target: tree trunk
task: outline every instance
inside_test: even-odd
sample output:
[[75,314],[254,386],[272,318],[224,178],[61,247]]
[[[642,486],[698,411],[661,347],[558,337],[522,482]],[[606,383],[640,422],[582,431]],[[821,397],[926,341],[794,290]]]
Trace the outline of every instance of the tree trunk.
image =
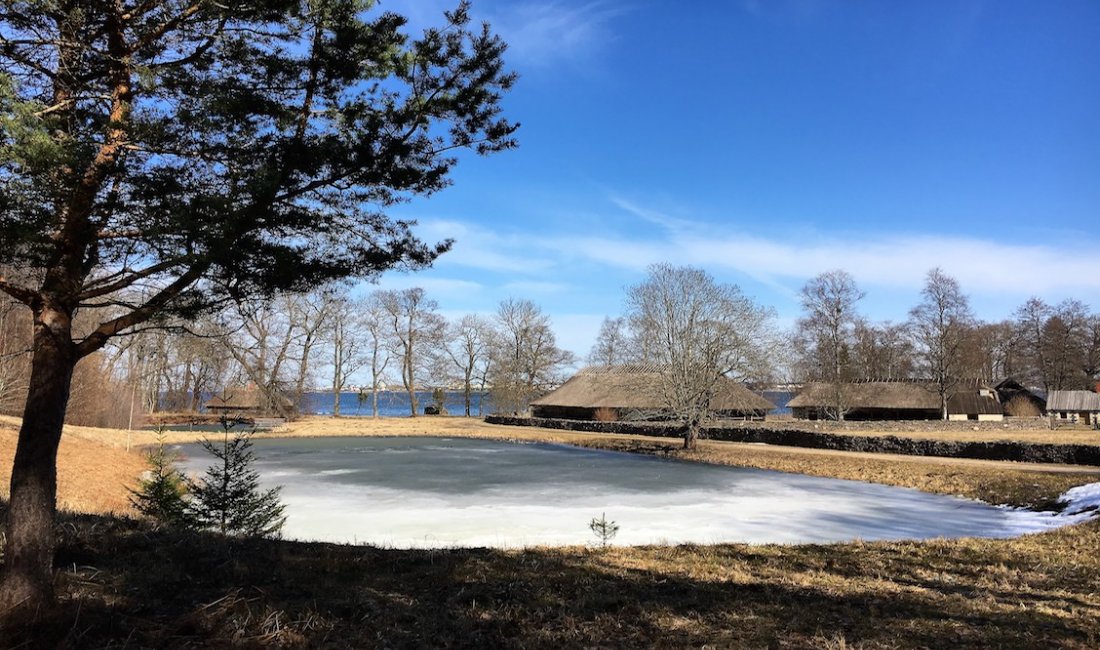
[[334,400],[333,411],[333,417],[340,418],[340,403],[341,393],[340,389],[334,386],[333,393]]
[[472,401],[471,397],[472,389],[472,379],[468,370],[464,382],[464,395],[465,417],[471,417],[471,405]]
[[0,612],[9,615],[35,611],[51,602],[54,596],[53,585],[54,523],[56,511],[56,461],[76,358],[71,341],[71,318],[61,310],[43,309],[35,318],[34,341],[30,384],[12,470],[3,575],[0,585]]
[[695,448],[700,428],[699,421],[693,418],[687,423],[684,438],[683,450],[690,450]]

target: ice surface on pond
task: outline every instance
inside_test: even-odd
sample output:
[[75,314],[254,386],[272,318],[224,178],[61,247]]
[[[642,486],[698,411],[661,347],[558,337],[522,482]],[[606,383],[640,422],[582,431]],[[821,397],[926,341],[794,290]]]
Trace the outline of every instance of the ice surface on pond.
[[[614,544],[753,542],[785,543],[976,536],[1005,537],[1048,529],[1087,517],[1032,512],[882,485],[761,470],[715,466],[547,444],[520,444],[482,440],[420,437],[380,438],[256,439],[257,466],[266,487],[281,485],[288,516],[283,536],[293,539],[372,544],[397,547],[488,546],[503,547],[593,543],[589,522],[603,513],[621,526]],[[184,446],[184,469],[200,474],[211,460],[198,445]]]

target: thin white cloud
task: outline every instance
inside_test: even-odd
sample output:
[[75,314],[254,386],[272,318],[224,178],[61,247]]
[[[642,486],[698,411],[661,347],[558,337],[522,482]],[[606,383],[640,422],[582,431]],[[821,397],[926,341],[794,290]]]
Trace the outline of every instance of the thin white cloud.
[[512,233],[498,232],[461,222],[449,220],[424,220],[416,227],[417,234],[427,242],[449,238],[456,240],[452,250],[439,258],[435,265],[439,268],[458,266],[495,272],[532,274],[543,272],[553,267],[555,263],[552,259],[535,254],[534,237]]
[[563,61],[580,61],[589,59],[596,48],[605,45],[614,37],[608,25],[614,18],[623,13],[623,8],[612,3],[599,0],[576,5],[559,2],[527,2],[506,4],[488,16],[489,21],[509,45],[508,59],[526,65],[546,66]]
[[682,231],[695,229],[701,226],[698,222],[669,215],[665,212],[642,207],[631,201],[612,193],[609,198],[612,203],[623,210],[646,221],[670,230]]
[[822,238],[807,242],[768,238],[732,232],[714,232],[706,236],[671,232],[661,240],[640,241],[590,237],[561,243],[575,252],[596,262],[638,271],[653,263],[665,262],[736,271],[770,284],[781,279],[804,280],[836,267],[847,270],[862,284],[903,288],[921,287],[928,269],[938,266],[957,278],[968,291],[1026,295],[1077,291],[1100,292],[1100,278],[1091,262],[1083,256],[1067,254],[1066,249],[1040,244],[1008,244],[972,238],[916,235],[873,235],[844,238]]

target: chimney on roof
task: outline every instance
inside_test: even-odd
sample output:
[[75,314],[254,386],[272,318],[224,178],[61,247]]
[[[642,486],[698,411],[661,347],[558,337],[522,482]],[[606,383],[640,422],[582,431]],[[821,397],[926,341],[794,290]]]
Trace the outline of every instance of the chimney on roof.
[[1097,381],[1094,386],[1093,388],[1093,392],[1098,393],[1100,393],[1100,381]]

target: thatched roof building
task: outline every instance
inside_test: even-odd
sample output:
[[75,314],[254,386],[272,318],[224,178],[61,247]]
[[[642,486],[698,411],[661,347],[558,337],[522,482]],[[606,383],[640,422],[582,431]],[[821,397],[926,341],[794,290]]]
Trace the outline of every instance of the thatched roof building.
[[[532,414],[536,417],[585,420],[660,419],[665,409],[660,387],[661,381],[659,372],[651,368],[631,366],[594,366],[583,369],[557,389],[531,403]],[[740,383],[728,379],[723,381],[711,404],[713,412],[719,417],[736,418],[763,418],[767,412],[776,408],[770,401],[754,393]]]
[[1081,421],[1085,424],[1090,424],[1100,417],[1100,394],[1085,390],[1054,390],[1048,395],[1047,404],[1047,411],[1053,416],[1059,419],[1066,420],[1075,419]]
[[[910,380],[844,382],[838,386],[829,382],[815,382],[806,384],[801,392],[788,403],[795,418],[812,420],[823,419],[834,419],[838,389],[844,410],[844,418],[850,420],[933,420],[942,418],[940,399],[936,384],[930,381]],[[965,381],[956,386],[948,401],[949,418],[953,420],[1003,420],[1003,410],[995,391],[983,382]]]
[[212,396],[204,405],[205,411],[235,416],[280,415],[287,415],[294,409],[291,400],[282,395],[271,397],[251,384],[226,389],[219,394]]

